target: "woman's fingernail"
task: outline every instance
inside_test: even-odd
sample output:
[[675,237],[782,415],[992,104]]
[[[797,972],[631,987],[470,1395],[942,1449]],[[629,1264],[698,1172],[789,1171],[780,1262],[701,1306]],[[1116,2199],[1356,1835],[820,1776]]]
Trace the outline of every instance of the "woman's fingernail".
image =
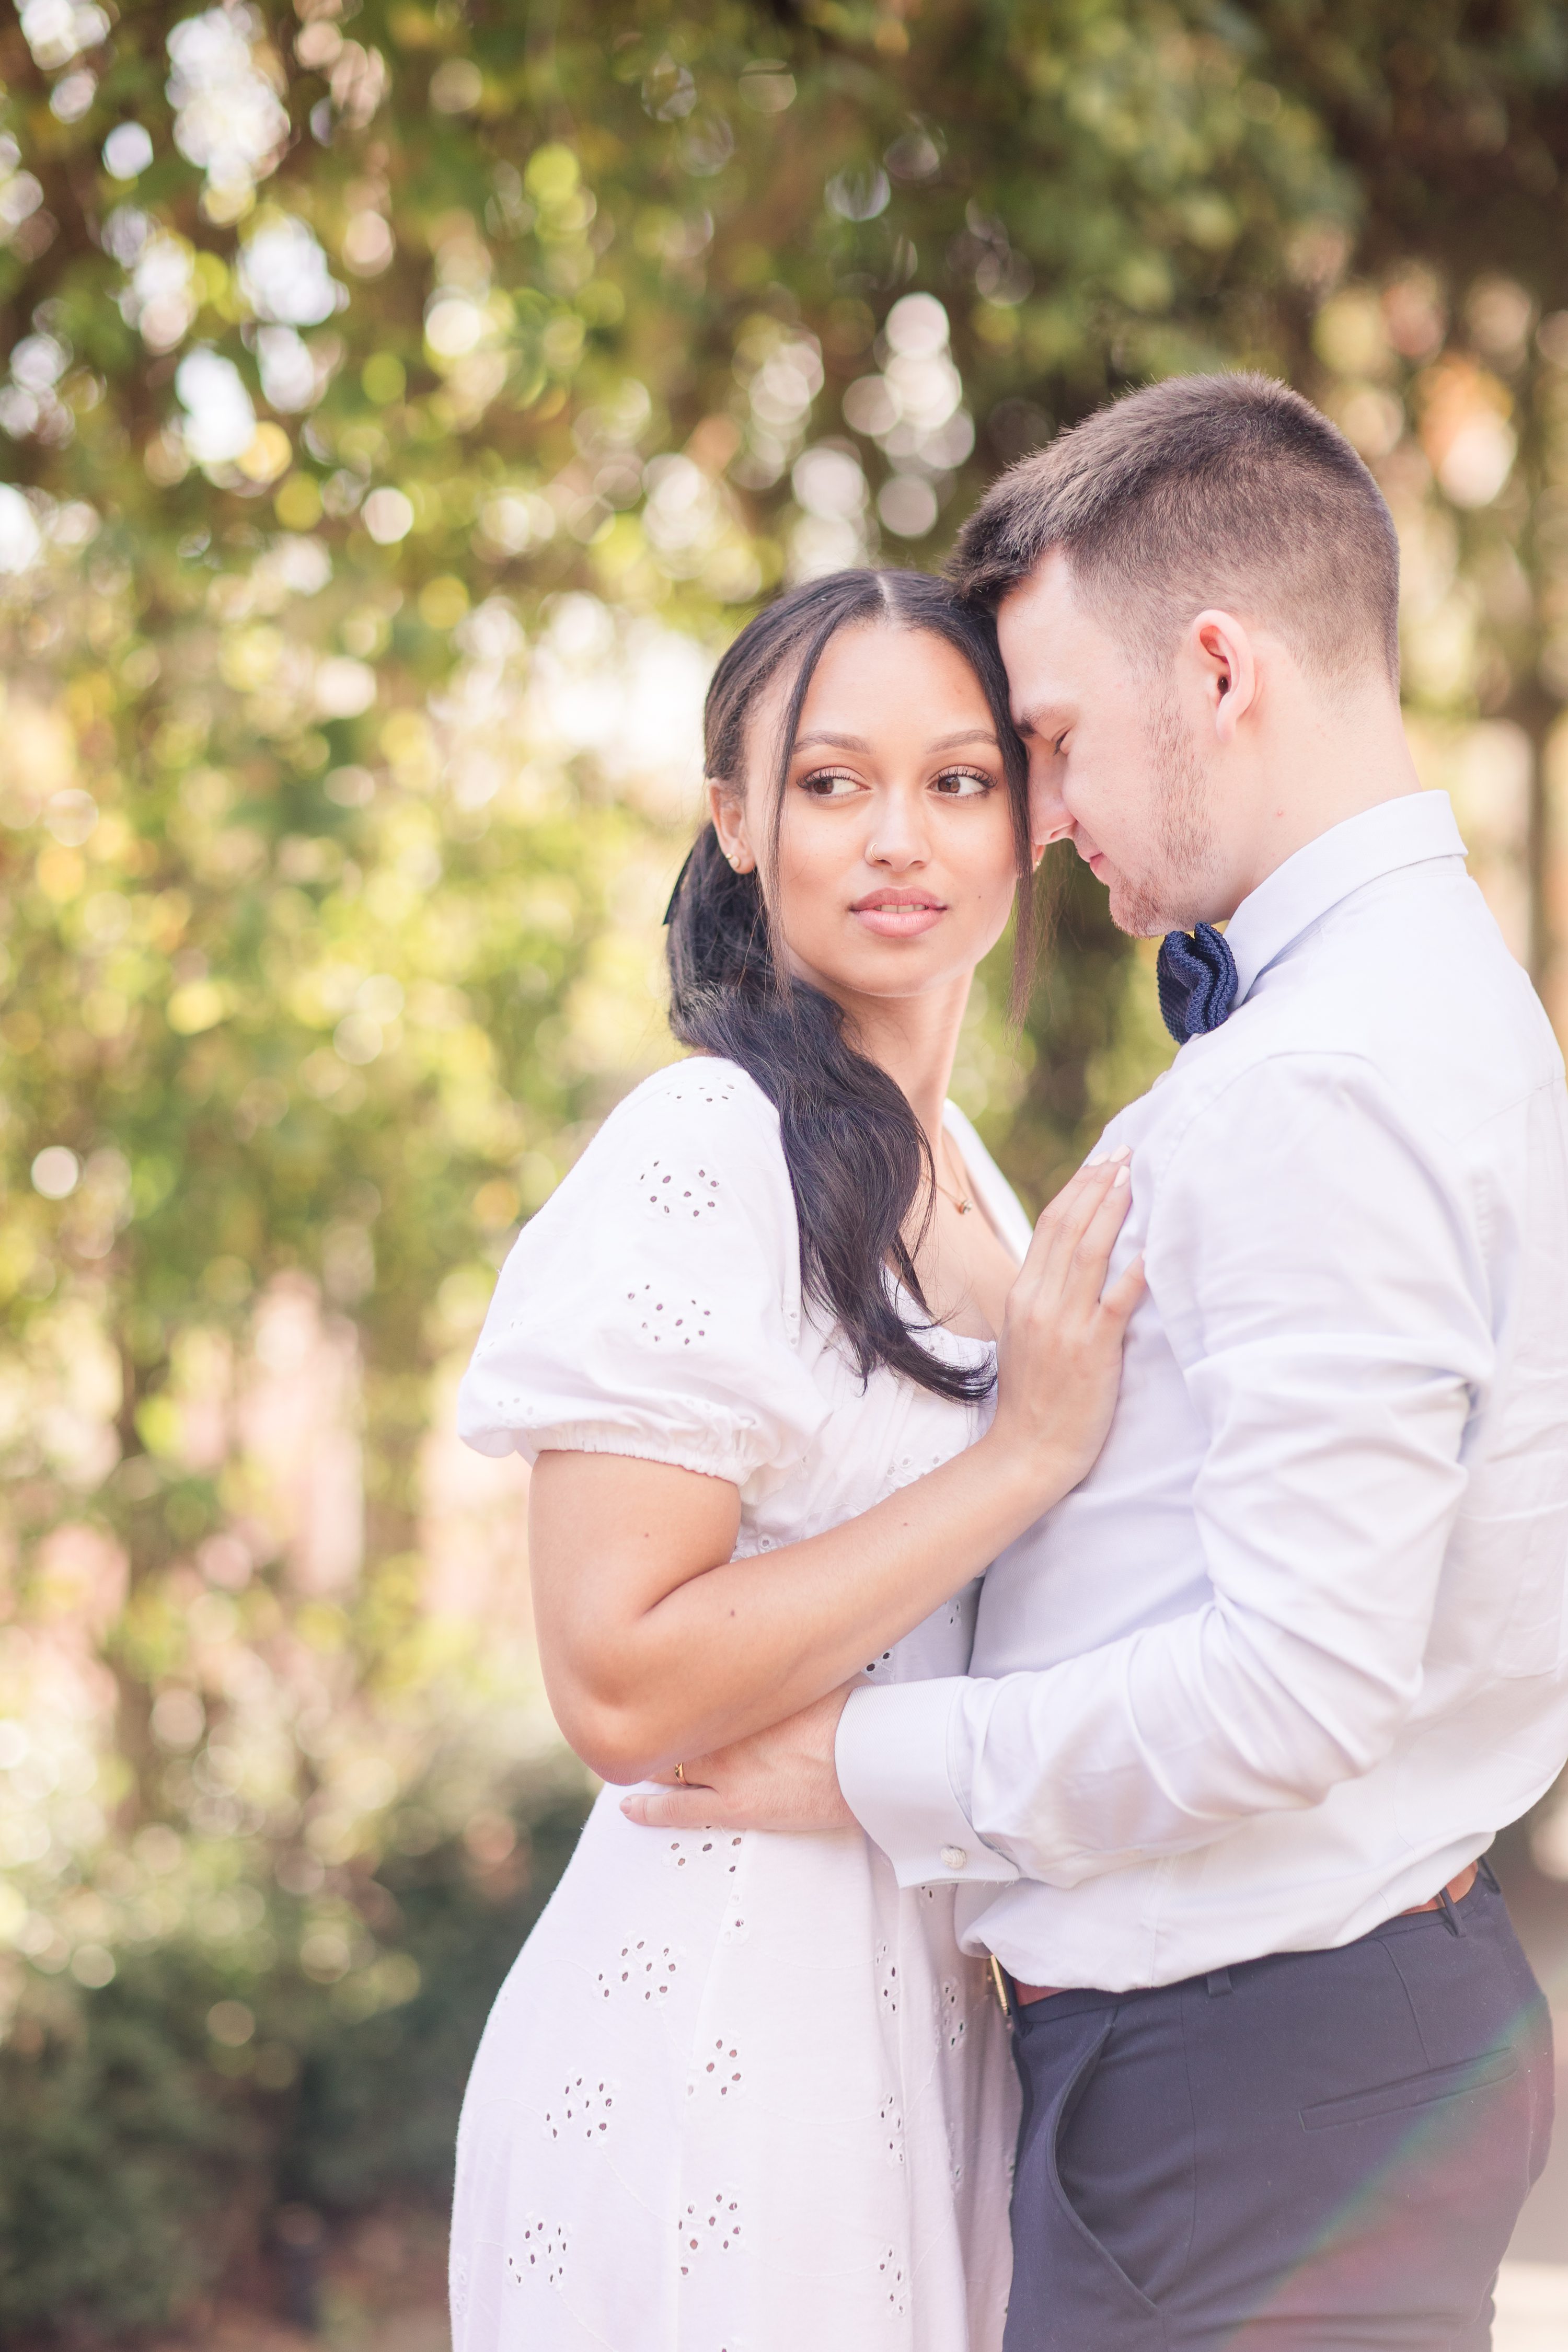
[[1126,1161],[1131,1159],[1131,1147],[1123,1144],[1116,1147],[1109,1153],[1110,1158],[1117,1161]]
[[1092,1168],[1103,1164],[1110,1155],[1103,1150],[1098,1150],[1088,1157],[1085,1166]]
[[1130,1185],[1130,1169],[1125,1163],[1118,1167],[1111,1189],[1114,1191]]

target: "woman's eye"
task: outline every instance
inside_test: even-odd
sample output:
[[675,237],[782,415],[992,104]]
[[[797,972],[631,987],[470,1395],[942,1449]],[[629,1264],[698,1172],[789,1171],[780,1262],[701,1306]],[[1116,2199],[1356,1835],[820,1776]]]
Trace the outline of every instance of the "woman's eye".
[[935,779],[935,788],[938,793],[948,797],[972,797],[989,793],[994,788],[993,779],[983,772],[967,770],[948,770]]
[[814,796],[825,799],[848,797],[859,789],[858,780],[852,772],[837,771],[815,771],[799,779],[799,788]]

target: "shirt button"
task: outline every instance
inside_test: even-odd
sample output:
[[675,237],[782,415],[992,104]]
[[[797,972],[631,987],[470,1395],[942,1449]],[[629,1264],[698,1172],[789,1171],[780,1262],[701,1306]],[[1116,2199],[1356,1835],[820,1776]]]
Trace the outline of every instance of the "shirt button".
[[945,1870],[955,1872],[962,1871],[966,1865],[969,1857],[965,1849],[953,1845],[944,1845],[940,1852],[940,1860]]

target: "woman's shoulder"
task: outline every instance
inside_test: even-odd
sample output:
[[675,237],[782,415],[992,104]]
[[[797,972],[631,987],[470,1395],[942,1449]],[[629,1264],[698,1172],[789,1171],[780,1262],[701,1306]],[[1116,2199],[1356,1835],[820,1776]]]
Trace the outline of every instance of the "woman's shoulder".
[[504,1265],[460,1395],[460,1430],[482,1452],[556,1448],[631,1454],[744,1482],[760,1467],[796,1460],[826,1410],[797,1351],[800,1325],[798,1242],[791,1190],[771,1106],[744,1073],[730,1065],[693,1060],[645,1079],[609,1117],[553,1195],[522,1229]]
[[[653,1073],[622,1099],[598,1131],[579,1166],[596,1160],[607,1169],[624,1167],[629,1159],[652,1166],[648,1154],[666,1149],[684,1161],[693,1150],[722,1160],[732,1172],[774,1173],[786,1179],[777,1111],[753,1078],[738,1064],[713,1056],[694,1055]],[[660,1160],[664,1176],[672,1180],[669,1167]]]
[[693,1056],[656,1072],[635,1087],[608,1116],[541,1215],[552,1226],[635,1210],[640,1221],[715,1233],[774,1222],[794,1231],[793,1199],[775,1108],[759,1086],[739,1065],[715,1057]]
[[721,1057],[694,1054],[657,1071],[640,1082],[617,1106],[601,1132],[608,1132],[617,1126],[668,1126],[778,1139],[778,1118],[773,1104],[755,1080],[741,1065]]

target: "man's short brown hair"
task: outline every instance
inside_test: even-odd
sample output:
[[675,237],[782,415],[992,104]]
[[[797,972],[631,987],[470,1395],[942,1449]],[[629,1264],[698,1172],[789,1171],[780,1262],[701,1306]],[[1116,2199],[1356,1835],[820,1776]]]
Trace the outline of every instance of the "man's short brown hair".
[[1334,683],[1381,667],[1398,684],[1398,547],[1393,520],[1373,478],[1340,431],[1290,387],[1256,373],[1168,378],[1099,411],[1002,475],[963,529],[949,570],[962,594],[994,609],[1055,550],[1067,554],[1078,586],[1146,660],[1163,661],[1198,612],[1215,605],[1273,626],[1305,668]]

